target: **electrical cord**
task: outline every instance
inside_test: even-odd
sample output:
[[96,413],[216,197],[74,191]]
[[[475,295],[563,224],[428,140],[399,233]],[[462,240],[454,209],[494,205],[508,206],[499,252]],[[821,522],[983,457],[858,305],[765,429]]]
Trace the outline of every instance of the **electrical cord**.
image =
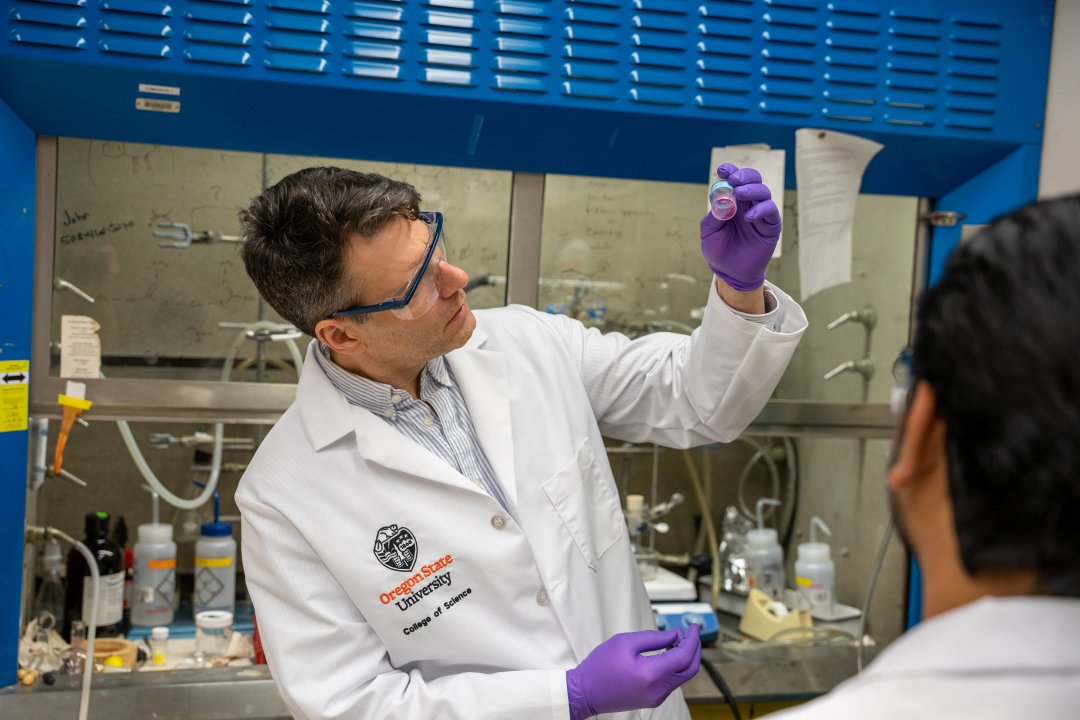
[[880,545],[872,574],[868,585],[860,619],[856,651],[857,673],[861,675],[863,668],[863,659],[866,627],[872,598],[880,572],[883,566],[885,555],[895,527],[895,519],[891,513]]
[[700,663],[712,680],[729,706],[735,720],[742,720],[737,704],[734,699],[733,694],[720,673],[713,663],[703,655]]
[[780,541],[781,547],[787,549],[794,531],[800,492],[800,481],[798,469],[798,453],[796,444],[791,438],[784,436],[782,440],[785,450],[785,462],[788,472],[788,487],[787,502],[788,518]]

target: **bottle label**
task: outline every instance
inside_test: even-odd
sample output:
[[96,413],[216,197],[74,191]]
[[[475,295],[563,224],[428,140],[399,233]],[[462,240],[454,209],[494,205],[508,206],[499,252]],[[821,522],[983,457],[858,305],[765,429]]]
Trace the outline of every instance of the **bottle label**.
[[195,567],[227,567],[233,565],[233,559],[230,557],[214,557],[208,558],[200,557],[196,557],[195,562]]
[[201,567],[195,572],[194,603],[196,612],[212,609],[223,609],[232,610],[235,579],[232,568],[224,570],[207,567]]
[[748,585],[752,588],[757,588],[774,599],[782,599],[783,591],[783,570],[782,565],[772,562],[760,563],[750,561],[748,565]]
[[[105,626],[114,624],[122,620],[125,582],[125,573],[121,571],[113,574],[101,576],[100,581],[101,589],[98,601],[98,611],[96,617],[95,626]],[[83,583],[82,612],[83,619],[89,617],[92,609],[95,586],[94,577],[86,576]]]
[[176,560],[175,556],[170,558],[157,559],[149,560],[147,563],[148,568],[152,570],[166,570],[176,568]]
[[813,581],[809,578],[797,576],[796,581],[797,586],[806,590],[805,595],[814,608],[824,607],[828,608],[832,606],[833,600],[831,589]]

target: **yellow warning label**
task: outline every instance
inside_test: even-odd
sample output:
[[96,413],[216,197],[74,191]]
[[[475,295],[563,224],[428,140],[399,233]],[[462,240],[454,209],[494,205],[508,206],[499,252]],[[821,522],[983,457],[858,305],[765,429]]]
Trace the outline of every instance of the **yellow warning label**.
[[26,430],[28,425],[29,360],[24,360],[0,362],[0,432],[19,431]]
[[195,562],[195,566],[200,567],[227,567],[233,564],[233,559],[228,557],[212,558],[206,558],[196,557]]
[[803,577],[796,577],[796,584],[800,587],[811,587],[813,583],[811,579]]

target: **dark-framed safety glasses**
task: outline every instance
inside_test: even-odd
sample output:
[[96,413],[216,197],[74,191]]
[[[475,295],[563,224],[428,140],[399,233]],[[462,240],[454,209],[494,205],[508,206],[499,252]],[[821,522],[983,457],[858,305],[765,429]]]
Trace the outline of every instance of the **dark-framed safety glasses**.
[[435,303],[440,293],[439,278],[441,265],[446,259],[445,238],[443,232],[443,214],[439,212],[420,212],[418,219],[426,224],[430,234],[428,243],[421,262],[402,284],[399,290],[386,299],[377,303],[350,307],[330,314],[330,318],[337,318],[389,311],[401,319],[416,319],[427,313]]

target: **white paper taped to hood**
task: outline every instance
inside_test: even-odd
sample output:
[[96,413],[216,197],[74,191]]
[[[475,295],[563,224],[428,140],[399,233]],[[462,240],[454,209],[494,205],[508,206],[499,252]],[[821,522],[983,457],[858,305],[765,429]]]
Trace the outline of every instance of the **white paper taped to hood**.
[[101,365],[101,347],[98,332],[102,327],[93,319],[87,316],[63,315],[61,319],[61,351],[60,378],[99,378]]
[[[730,163],[740,168],[750,167],[759,171],[762,177],[762,182],[770,189],[771,197],[783,215],[786,152],[782,149],[773,150],[766,144],[748,144],[717,147],[712,148],[708,181],[709,185],[716,181],[716,168],[721,164]],[[775,247],[772,257],[777,258],[781,256],[782,234]],[[708,211],[707,196],[705,204]]]
[[803,301],[822,290],[852,281],[852,227],[856,201],[864,172],[869,162],[884,145],[854,135],[810,128],[796,130],[796,161],[799,253],[801,296]]

